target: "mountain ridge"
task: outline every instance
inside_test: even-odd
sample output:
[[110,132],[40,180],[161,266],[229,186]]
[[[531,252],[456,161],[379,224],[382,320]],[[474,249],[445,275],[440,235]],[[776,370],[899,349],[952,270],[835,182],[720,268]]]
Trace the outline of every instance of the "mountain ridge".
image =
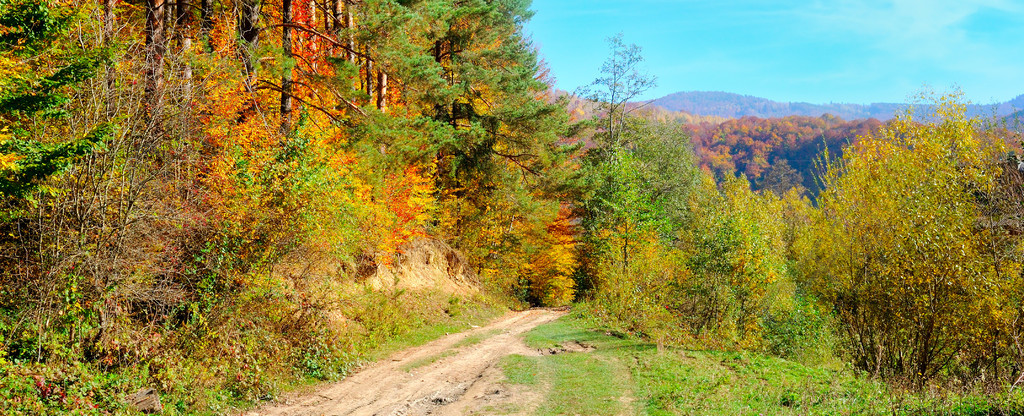
[[[894,114],[906,108],[910,103],[876,103],[866,104],[838,103],[818,104],[803,102],[783,102],[755,96],[718,91],[680,91],[652,100],[649,104],[671,111],[682,111],[701,116],[713,116],[729,118],[738,118],[749,116],[764,118],[778,118],[790,116],[806,116],[817,117],[828,114],[847,120],[875,118],[883,121],[893,118]],[[968,113],[973,116],[992,116],[1005,117],[1016,113],[1024,107],[1024,93],[1008,101],[990,104],[972,104],[968,106]]]

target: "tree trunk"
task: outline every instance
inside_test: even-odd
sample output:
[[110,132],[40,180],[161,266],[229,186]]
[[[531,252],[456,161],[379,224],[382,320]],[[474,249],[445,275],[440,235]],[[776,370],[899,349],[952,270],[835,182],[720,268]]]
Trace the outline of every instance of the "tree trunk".
[[261,30],[258,25],[261,6],[258,0],[243,0],[241,3],[238,25],[239,35],[242,41],[241,52],[247,78],[247,89],[251,90],[256,77],[257,70],[254,55],[258,46],[259,34]]
[[[117,0],[101,0],[103,7],[103,30],[102,34],[104,47],[109,47],[113,39],[115,14],[114,13]],[[115,115],[116,111],[114,96],[115,86],[115,72],[114,65],[108,63],[106,66],[105,80],[106,86],[106,97],[105,108],[107,116],[111,118]]]
[[[178,42],[178,52],[177,57],[178,61],[181,66],[182,88],[180,95],[182,103],[186,103],[186,108],[191,108],[191,104],[194,98],[193,71],[191,63],[191,50],[193,43],[193,35],[192,28],[194,19],[193,17],[192,4],[190,0],[176,0],[176,13],[175,36]],[[183,132],[188,138],[193,135]]]
[[163,63],[166,47],[164,36],[165,32],[164,20],[165,4],[165,0],[147,0],[146,55],[146,92],[148,98],[153,98],[162,86],[164,81],[163,74]]
[[[333,20],[333,31],[337,44],[340,45],[345,34],[345,4],[343,0],[333,0],[332,8]],[[345,56],[348,60],[348,51],[344,51],[340,55]]]
[[354,20],[352,11],[353,5],[349,4],[349,0],[342,0],[344,5],[345,13],[345,28],[347,32],[345,44],[346,44],[348,61],[353,64],[356,62],[355,43],[354,31],[355,32]]
[[365,55],[366,55],[364,59],[365,81],[365,90],[366,94],[372,98],[373,94],[373,62],[370,58],[368,49],[364,51]]
[[145,75],[145,100],[154,136],[162,136],[161,104],[164,82],[164,74],[163,67],[166,50],[165,33],[165,0],[147,0],[146,50]]
[[388,76],[383,70],[379,70],[377,84],[378,82],[377,97],[377,106],[380,111],[386,112],[387,108],[387,90]]
[[100,0],[103,8],[103,28],[102,35],[104,44],[108,44],[112,40],[114,27],[114,10],[116,6],[117,0]]
[[[317,8],[316,0],[308,0],[309,13],[309,21],[307,23],[308,28],[316,29],[317,19]],[[307,45],[300,45],[300,51],[304,47],[315,56],[316,56],[319,47],[317,39],[307,36]],[[316,74],[318,65],[318,59],[314,59],[309,62],[311,71]]]
[[330,4],[327,0],[324,1],[322,8],[324,25],[323,30],[325,34],[330,34],[335,23],[335,15],[334,8],[329,7],[333,4],[333,0]]
[[201,6],[200,4],[202,38],[206,45],[207,51],[213,50],[209,42],[209,36],[213,27],[212,18],[212,7],[211,0],[201,0]]
[[628,273],[629,264],[628,255],[628,251],[629,241],[628,237],[624,237],[623,241],[622,252],[623,263],[622,268],[623,276],[626,276]]
[[164,18],[165,38],[170,38],[171,36],[167,33],[174,29],[175,7],[175,0],[164,0],[164,10],[163,14]]
[[342,38],[343,28],[344,30],[345,9],[343,0],[332,0],[333,20],[333,30],[337,40],[340,44]]
[[178,4],[177,6],[176,33],[179,37],[181,58],[183,62],[183,77],[186,83],[186,88],[190,88],[192,76],[192,68],[188,58],[189,53],[193,42],[191,30],[192,20],[191,4],[185,0],[177,0]]
[[292,90],[293,89],[292,82],[292,40],[291,29],[289,26],[292,22],[292,0],[282,0],[282,44],[285,67],[282,74],[280,110],[281,118],[281,129],[283,133],[289,132],[291,128],[290,119],[293,105]]

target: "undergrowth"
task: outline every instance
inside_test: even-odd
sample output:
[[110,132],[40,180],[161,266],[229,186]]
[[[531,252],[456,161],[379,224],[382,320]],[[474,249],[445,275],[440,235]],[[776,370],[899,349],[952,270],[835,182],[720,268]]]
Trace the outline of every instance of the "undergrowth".
[[[561,361],[603,361],[608,368],[623,366],[627,368],[631,386],[615,393],[618,397],[632,392],[635,413],[656,415],[683,414],[818,415],[852,415],[859,414],[968,416],[981,415],[1024,415],[1024,393],[1015,389],[995,393],[975,387],[949,388],[936,385],[921,389],[880,381],[860,373],[836,357],[825,359],[818,353],[803,354],[798,350],[778,349],[781,338],[766,344],[763,351],[706,349],[689,346],[661,346],[595,318],[586,305],[580,305],[570,316],[539,327],[527,334],[526,342],[534,347],[545,348],[572,341],[584,342],[597,348],[592,354],[577,353],[538,357],[517,357],[505,362],[506,381],[516,384],[539,384],[532,376],[548,380],[573,379],[599,384],[623,376],[611,371],[590,371],[582,364],[560,365]],[[780,345],[797,345],[806,342],[800,322],[789,322],[777,337],[790,334],[797,338]],[[556,403],[566,396],[555,383],[548,395],[547,402]],[[597,397],[598,402],[611,403],[608,397]]]
[[497,315],[501,309],[482,295],[460,296],[437,292],[410,292],[394,289],[376,289],[356,283],[340,284],[321,282],[324,286],[316,290],[296,291],[281,287],[254,287],[212,309],[203,321],[149,328],[151,350],[134,362],[115,362],[111,364],[82,357],[42,362],[0,359],[0,413],[7,415],[88,414],[134,414],[123,398],[143,388],[154,388],[160,393],[165,415],[220,414],[246,408],[257,402],[273,399],[290,390],[320,381],[340,379],[358,367],[401,349],[420,344],[452,332],[464,330]]

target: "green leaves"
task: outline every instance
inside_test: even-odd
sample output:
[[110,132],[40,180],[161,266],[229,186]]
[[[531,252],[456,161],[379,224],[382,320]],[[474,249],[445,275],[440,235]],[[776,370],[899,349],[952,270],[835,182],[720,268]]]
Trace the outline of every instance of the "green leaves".
[[[56,42],[66,32],[75,10],[54,11],[46,1],[14,0],[0,0],[0,87],[0,133],[7,131],[14,135],[5,139],[0,135],[0,158],[5,161],[0,167],[0,198],[23,198],[38,188],[40,182],[53,175],[64,171],[78,158],[99,149],[113,134],[113,127],[109,125],[98,126],[85,137],[62,142],[34,137],[46,119],[59,119],[67,116],[64,107],[70,102],[65,90],[96,75],[96,70],[107,59],[102,52],[80,51],[74,54],[57,51]],[[38,75],[52,70],[51,75]]]
[[51,8],[48,1],[38,0],[0,0],[0,50],[5,50],[19,57],[31,56],[52,47],[52,43],[67,29],[74,15],[72,10],[65,9],[58,11]]
[[110,125],[100,125],[91,134],[81,139],[62,143],[48,144],[33,140],[13,139],[0,143],[0,153],[13,154],[19,156],[13,169],[0,169],[0,197],[22,198],[37,188],[40,181],[52,175],[62,172],[71,166],[74,161],[83,156],[103,148],[104,143],[112,137],[114,128]]
[[49,118],[61,118],[67,115],[62,109],[69,101],[68,97],[60,90],[65,87],[72,86],[95,76],[97,69],[106,59],[98,54],[86,54],[70,58],[68,63],[49,76],[37,78],[15,78],[4,91],[0,91],[0,116],[6,115],[12,120],[37,114]]

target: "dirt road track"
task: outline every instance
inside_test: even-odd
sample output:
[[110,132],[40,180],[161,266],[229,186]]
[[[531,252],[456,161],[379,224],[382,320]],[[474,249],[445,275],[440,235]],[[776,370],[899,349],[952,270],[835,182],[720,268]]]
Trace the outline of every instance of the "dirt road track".
[[[527,347],[521,339],[520,335],[539,325],[556,319],[565,313],[558,311],[536,309],[520,312],[512,312],[486,326],[461,333],[450,335],[425,345],[400,352],[388,359],[357,372],[337,383],[323,387],[311,394],[293,398],[249,412],[249,416],[320,415],[459,415],[485,412],[487,408],[511,404],[536,402],[534,398],[514,397],[522,392],[499,383],[503,376],[497,364],[502,357],[512,354],[535,355],[540,353]],[[459,342],[473,336],[487,337],[477,343],[458,347]],[[434,359],[433,363],[414,368],[416,364],[427,363]]]

